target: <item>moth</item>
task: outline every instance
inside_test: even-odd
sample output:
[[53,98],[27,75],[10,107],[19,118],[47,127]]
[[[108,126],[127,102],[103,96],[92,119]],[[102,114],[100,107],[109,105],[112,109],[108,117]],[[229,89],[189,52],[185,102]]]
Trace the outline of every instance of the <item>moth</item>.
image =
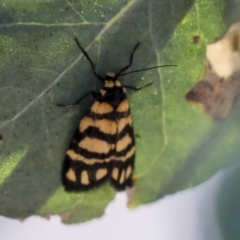
[[[133,72],[124,73],[132,64],[134,54],[140,43],[138,42],[134,47],[130,57],[129,64],[123,68],[116,74],[109,72],[103,79],[95,70],[95,66],[87,53],[82,47],[75,37],[76,43],[89,63],[95,76],[103,82],[104,86],[98,93],[92,92],[88,92],[76,102],[70,105],[80,104],[78,103],[90,93],[92,93],[93,99],[93,103],[80,122],[78,128],[75,132],[73,138],[67,151],[62,170],[62,182],[66,191],[81,191],[93,189],[104,183],[106,181],[110,181],[111,185],[118,191],[126,189],[126,187],[132,187],[133,183],[133,174],[136,148],[135,143],[133,125],[125,88],[128,88],[136,91],[148,86],[153,83],[150,83],[140,88],[136,88],[132,86],[123,86],[119,80],[119,76],[125,75]],[[148,70],[153,68],[137,70],[138,71]]]

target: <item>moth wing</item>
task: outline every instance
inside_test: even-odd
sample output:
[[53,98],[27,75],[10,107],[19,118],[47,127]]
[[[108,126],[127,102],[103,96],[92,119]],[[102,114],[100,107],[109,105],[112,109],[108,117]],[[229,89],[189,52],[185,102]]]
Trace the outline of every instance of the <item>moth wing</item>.
[[111,172],[110,160],[111,160],[116,147],[117,127],[116,122],[105,118],[101,118],[101,115],[108,110],[101,109],[107,106],[95,101],[90,110],[81,121],[79,125],[79,129],[76,130],[72,141],[68,150],[67,150],[62,172],[62,181],[67,191],[76,191],[87,190],[98,186],[108,179]]
[[124,117],[121,118],[116,121],[117,125],[117,135],[116,150],[114,160],[112,163],[111,184],[118,190],[124,190],[127,186],[130,187],[132,186],[132,176],[134,168],[135,152],[135,144],[134,133],[132,123],[132,119],[130,113],[129,105],[126,99],[121,103],[118,110],[127,113]]

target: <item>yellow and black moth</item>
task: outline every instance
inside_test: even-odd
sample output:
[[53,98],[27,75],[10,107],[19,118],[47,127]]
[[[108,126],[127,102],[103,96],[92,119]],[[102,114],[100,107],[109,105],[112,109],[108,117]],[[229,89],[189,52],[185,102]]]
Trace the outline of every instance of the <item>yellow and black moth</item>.
[[[121,85],[118,77],[129,73],[123,73],[132,65],[134,53],[139,45],[139,42],[136,44],[130,56],[129,64],[120,70],[117,74],[111,73],[107,73],[104,79],[95,71],[95,66],[87,53],[81,46],[75,37],[76,42],[86,59],[90,62],[93,72],[105,85],[98,93],[92,92],[88,92],[76,102],[70,105],[78,104],[88,93],[92,93],[94,100],[90,108],[86,113],[80,122],[79,126],[74,135],[66,154],[62,171],[62,182],[66,191],[82,191],[96,188],[107,180],[119,191],[124,189],[133,185],[132,175],[133,175],[135,155],[135,143],[133,127],[129,104],[127,98],[125,88],[135,90],[139,90],[143,88],[136,88],[132,86]],[[149,86],[151,83],[145,86]]]

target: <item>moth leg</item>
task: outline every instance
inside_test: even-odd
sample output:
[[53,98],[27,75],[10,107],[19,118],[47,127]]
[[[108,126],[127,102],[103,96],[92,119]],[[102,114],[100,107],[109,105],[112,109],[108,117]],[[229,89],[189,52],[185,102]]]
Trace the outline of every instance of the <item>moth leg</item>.
[[90,92],[85,93],[82,97],[75,102],[74,103],[66,104],[58,104],[56,105],[62,107],[71,106],[75,106],[79,104],[82,100],[90,94],[92,94],[94,97],[96,94],[96,93],[92,91],[88,91]]
[[131,90],[138,91],[142,89],[150,86],[151,84],[152,86],[152,82],[149,83],[141,87],[136,87],[127,85],[123,85],[124,88],[131,89]]

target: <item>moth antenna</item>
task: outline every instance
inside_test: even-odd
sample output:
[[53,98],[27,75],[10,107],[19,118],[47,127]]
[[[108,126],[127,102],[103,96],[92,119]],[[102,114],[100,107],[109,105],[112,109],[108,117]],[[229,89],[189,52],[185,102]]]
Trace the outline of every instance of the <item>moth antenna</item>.
[[87,60],[89,61],[93,72],[96,77],[97,75],[97,79],[98,77],[103,83],[104,81],[104,79],[101,75],[96,72],[95,65],[91,59],[88,54],[83,48],[80,44],[77,38],[76,37],[74,38],[78,46]]
[[135,51],[136,51],[140,44],[140,42],[137,42],[132,51],[131,56],[130,54],[129,64],[121,69],[116,75],[115,79],[117,79],[121,74],[121,73],[125,72],[128,68],[130,68],[133,62],[133,59]]
[[161,66],[156,66],[149,68],[142,69],[138,70],[135,70],[130,72],[124,73],[118,76],[123,76],[129,74],[137,72],[145,71],[157,68],[164,67],[176,67],[179,65],[159,65]]

